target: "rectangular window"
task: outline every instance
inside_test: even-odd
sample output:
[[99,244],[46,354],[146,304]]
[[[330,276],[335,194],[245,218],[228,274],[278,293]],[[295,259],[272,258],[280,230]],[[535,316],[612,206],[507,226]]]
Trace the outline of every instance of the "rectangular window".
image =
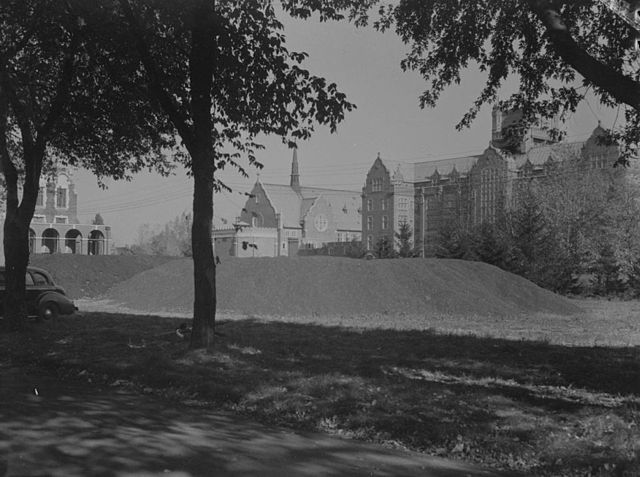
[[367,230],[372,230],[373,228],[373,216],[368,216],[367,219]]
[[381,199],[381,209],[383,210],[387,210],[387,199]]
[[382,215],[382,229],[387,229],[388,227],[388,216],[384,215],[383,217]]
[[44,199],[46,192],[45,188],[40,186],[39,191],[37,198],[36,205],[38,207],[42,207],[46,204],[44,204]]
[[373,238],[370,234],[368,237],[367,235],[367,249],[370,250],[373,248]]
[[373,201],[370,199],[368,199],[367,202],[367,209],[368,211],[372,211],[373,209]]
[[65,188],[59,188],[57,189],[56,200],[56,208],[67,208],[67,189]]
[[55,223],[58,224],[67,224],[68,222],[68,217],[66,216],[56,216],[55,219]]
[[34,215],[32,219],[32,222],[35,223],[45,223],[46,217],[43,215]]

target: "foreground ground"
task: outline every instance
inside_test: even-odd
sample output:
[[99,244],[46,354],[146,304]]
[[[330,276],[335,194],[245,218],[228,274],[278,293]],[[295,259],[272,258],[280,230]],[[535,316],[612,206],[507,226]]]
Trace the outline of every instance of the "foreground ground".
[[[60,378],[71,378],[168,399],[185,406],[229,411],[266,423],[307,431],[316,431],[372,442],[534,475],[640,475],[640,343],[637,319],[638,302],[608,303],[575,302],[587,311],[565,318],[523,316],[491,320],[459,317],[448,333],[438,316],[432,324],[428,315],[418,327],[413,318],[403,323],[403,316],[389,316],[366,323],[361,317],[344,316],[324,324],[321,318],[297,322],[289,316],[286,321],[240,316],[223,322],[214,353],[188,353],[187,343],[176,335],[175,328],[185,320],[95,312],[35,326],[30,335],[0,335],[0,358],[14,366],[34,366]],[[499,338],[507,322],[521,329],[520,338],[540,338],[544,341]],[[540,322],[549,324],[544,336],[536,335]],[[624,337],[609,331],[626,328]]]
[[2,403],[0,410],[0,475],[9,477],[22,476],[122,476],[126,475],[217,476],[362,476],[453,477],[461,475],[472,477],[497,477],[497,473],[459,462],[332,437],[317,433],[296,433],[280,428],[268,427],[240,418],[233,414],[177,405],[167,406],[166,401],[115,387],[96,386],[75,380],[62,382],[39,374],[25,374],[23,369],[4,366],[0,362],[0,399]]

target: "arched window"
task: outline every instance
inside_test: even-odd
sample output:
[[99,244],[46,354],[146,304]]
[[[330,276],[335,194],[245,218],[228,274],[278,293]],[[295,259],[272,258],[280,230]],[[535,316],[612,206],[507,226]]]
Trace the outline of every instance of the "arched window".
[[104,238],[103,233],[99,230],[94,230],[89,234],[88,247],[88,255],[101,255],[105,253]]
[[42,235],[42,242],[41,253],[46,253],[51,254],[59,252],[58,244],[59,234],[57,230],[50,228],[44,231]]

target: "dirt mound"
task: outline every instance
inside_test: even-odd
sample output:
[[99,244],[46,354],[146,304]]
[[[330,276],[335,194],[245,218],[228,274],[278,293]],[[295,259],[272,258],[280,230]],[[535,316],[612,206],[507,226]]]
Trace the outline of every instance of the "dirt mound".
[[113,255],[109,256],[99,255],[94,256],[65,254],[35,254],[30,256],[30,265],[46,269],[51,273],[56,283],[64,287],[71,298],[76,299],[84,297],[94,297],[104,293],[113,286],[130,278],[144,271],[160,265],[165,264],[174,258],[169,257],[138,255]]
[[[577,307],[562,297],[545,290],[525,279],[484,263],[455,260],[434,259],[374,260],[370,261],[327,257],[290,258],[226,259],[217,269],[218,309],[252,315],[347,315],[383,314],[394,315],[413,314],[496,315],[506,315],[536,312],[567,314],[579,311]],[[192,261],[180,258],[151,269],[117,285],[104,296],[129,308],[153,312],[188,312],[193,308]]]

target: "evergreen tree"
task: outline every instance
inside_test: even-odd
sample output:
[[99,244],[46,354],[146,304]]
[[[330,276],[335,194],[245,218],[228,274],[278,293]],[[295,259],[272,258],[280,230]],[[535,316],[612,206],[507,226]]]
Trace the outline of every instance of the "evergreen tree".
[[436,246],[435,256],[439,258],[468,259],[471,254],[471,246],[469,234],[464,230],[457,221],[449,221],[445,223],[440,232]]
[[381,237],[377,242],[375,246],[375,253],[377,257],[382,259],[389,258],[396,258],[397,255],[394,249],[392,244],[387,237]]
[[405,258],[414,256],[414,252],[413,248],[412,241],[413,232],[410,225],[406,221],[402,221],[404,222],[400,223],[399,230],[394,234],[396,241],[399,256]]

